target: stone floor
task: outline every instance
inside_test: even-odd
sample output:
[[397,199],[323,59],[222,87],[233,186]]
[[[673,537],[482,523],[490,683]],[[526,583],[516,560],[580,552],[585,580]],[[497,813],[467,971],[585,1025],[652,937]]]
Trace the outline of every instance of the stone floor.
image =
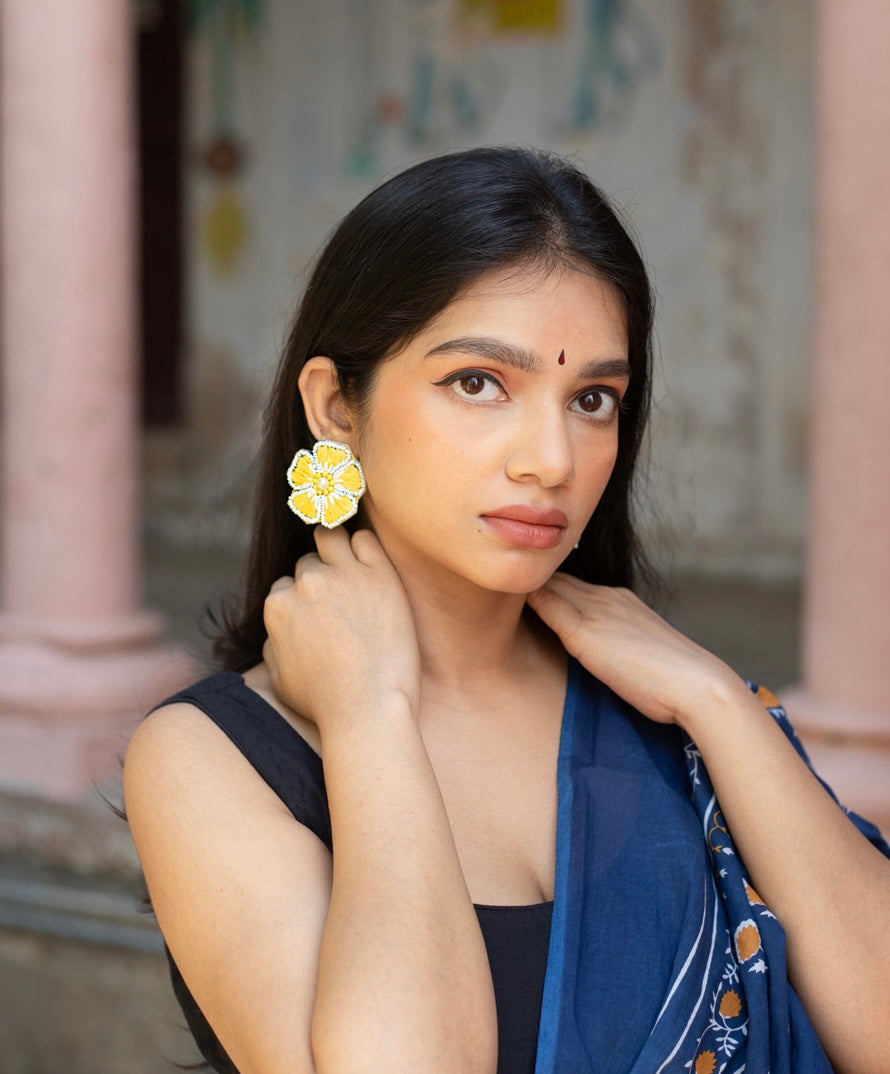
[[[159,936],[139,908],[138,868],[124,825],[98,799],[75,818],[47,807],[0,796],[0,1042],[0,1069],[6,1074],[165,1074],[197,1058],[169,989]],[[780,687],[796,679],[798,596],[796,586],[685,577],[669,579],[674,595],[666,610],[673,623],[749,677]],[[209,647],[199,628],[203,608],[237,583],[241,558],[225,553],[172,548],[154,541],[147,544],[146,604],[167,614],[171,637],[207,660]]]

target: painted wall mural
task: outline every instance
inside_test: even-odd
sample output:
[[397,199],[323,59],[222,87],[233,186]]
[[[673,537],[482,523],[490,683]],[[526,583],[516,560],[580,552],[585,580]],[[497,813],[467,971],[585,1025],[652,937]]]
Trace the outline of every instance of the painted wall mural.
[[618,122],[626,118],[636,88],[643,79],[656,73],[660,66],[660,45],[653,27],[636,5],[628,0],[585,0],[581,53],[575,67],[574,88],[571,99],[569,125],[576,130],[593,128],[601,124]]
[[249,235],[249,217],[238,187],[237,179],[246,167],[248,154],[245,141],[236,131],[236,53],[240,43],[256,34],[262,21],[262,0],[191,0],[189,11],[189,30],[193,37],[203,39],[209,54],[209,126],[200,155],[201,164],[213,178],[215,188],[201,221],[201,230],[203,247],[216,274],[225,277],[234,270],[247,243]]
[[461,0],[460,11],[465,20],[484,22],[491,34],[523,32],[555,33],[563,29],[565,0]]
[[[370,177],[387,167],[391,159],[415,146],[434,150],[456,140],[488,135],[500,104],[534,73],[537,77],[541,119],[553,133],[586,131],[627,121],[637,86],[660,70],[661,46],[656,30],[634,0],[346,0],[348,36],[354,55],[348,69],[355,112],[352,139],[343,163],[346,176]],[[539,60],[550,57],[549,69],[542,71]]]

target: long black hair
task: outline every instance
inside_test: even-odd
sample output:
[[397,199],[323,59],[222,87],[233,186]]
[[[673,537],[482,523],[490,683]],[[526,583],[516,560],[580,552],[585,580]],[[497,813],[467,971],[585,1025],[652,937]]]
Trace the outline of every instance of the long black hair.
[[653,303],[649,280],[638,250],[605,197],[579,169],[557,156],[522,148],[479,148],[438,157],[411,167],[375,189],[345,217],[319,255],[292,326],[266,412],[264,441],[259,461],[252,539],[242,595],[225,606],[218,620],[214,651],[218,662],[227,669],[243,670],[259,661],[266,636],[262,613],[265,596],[276,577],[291,573],[298,557],[315,549],[311,529],[298,521],[287,505],[286,469],[297,450],[313,444],[297,384],[302,365],[313,355],[325,355],[335,363],[344,397],[360,415],[379,365],[406,344],[463,291],[489,271],[524,265],[551,267],[563,264],[591,272],[614,287],[626,311],[631,374],[619,421],[617,458],[611,478],[585,531],[562,567],[581,579],[600,584],[634,587],[649,572],[633,527],[631,499],[633,476],[649,408]]

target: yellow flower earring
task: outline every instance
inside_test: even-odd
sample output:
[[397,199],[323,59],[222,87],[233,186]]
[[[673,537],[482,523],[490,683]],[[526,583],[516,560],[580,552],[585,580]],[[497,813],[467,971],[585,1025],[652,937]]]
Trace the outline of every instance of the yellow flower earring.
[[316,442],[312,450],[301,449],[295,455],[287,472],[287,479],[293,491],[288,498],[288,506],[299,518],[308,524],[320,524],[327,528],[334,528],[356,514],[359,501],[366,488],[362,467],[347,444],[324,439]]

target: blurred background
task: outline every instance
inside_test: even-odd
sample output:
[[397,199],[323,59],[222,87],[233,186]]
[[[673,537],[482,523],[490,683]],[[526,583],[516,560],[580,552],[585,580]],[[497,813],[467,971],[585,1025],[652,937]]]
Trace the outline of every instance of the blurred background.
[[[142,2],[139,10],[145,485],[150,597],[179,621],[194,615],[195,602],[238,573],[263,398],[311,257],[332,227],[371,186],[424,156],[467,145],[511,142],[547,147],[574,158],[623,209],[651,267],[659,298],[655,421],[642,513],[653,557],[671,578],[697,579],[676,587],[673,616],[718,627],[724,608],[711,618],[697,578],[718,575],[727,596],[766,584],[767,619],[782,625],[758,653],[738,652],[751,674],[781,685],[795,678],[797,606],[805,517],[812,192],[813,8],[809,2],[732,3],[625,0],[355,0],[322,4],[234,2],[192,4],[184,36],[162,2]],[[186,555],[194,588],[183,589],[177,573],[165,580],[171,549]]]
[[[411,0],[0,0],[3,281],[4,514],[0,686],[0,1070],[12,1074],[58,1071],[154,1074],[197,1058],[168,990],[159,938],[149,917],[138,912],[138,870],[126,830],[96,793],[121,801],[112,761],[138,713],[207,664],[209,648],[200,628],[203,606],[238,585],[264,398],[312,257],[334,224],[372,187],[418,159],[464,146],[507,143],[544,147],[572,157],[617,204],[638,239],[658,290],[655,409],[639,512],[652,557],[668,583],[667,615],[746,676],[778,688],[793,685],[813,740],[852,787],[886,783],[886,754],[874,772],[838,749],[887,750],[890,723],[885,657],[841,671],[865,687],[852,697],[853,722],[838,723],[838,683],[821,672],[844,636],[888,637],[883,549],[890,534],[890,446],[856,440],[882,393],[852,372],[853,392],[818,372],[837,340],[872,372],[890,340],[886,316],[873,332],[856,309],[832,313],[830,269],[820,257],[835,235],[876,234],[888,259],[847,249],[838,261],[859,296],[879,295],[890,270],[888,107],[836,124],[833,87],[846,87],[856,101],[890,100],[890,77],[867,66],[890,42],[886,6],[870,0]],[[837,613],[831,594],[838,561],[852,605]],[[844,463],[840,482],[820,466],[821,452]],[[877,790],[862,801],[879,813],[888,805]],[[828,499],[807,494],[817,472]],[[843,338],[850,322],[863,325],[863,339]],[[813,551],[814,518],[825,544]],[[832,537],[834,517],[849,529]]]

